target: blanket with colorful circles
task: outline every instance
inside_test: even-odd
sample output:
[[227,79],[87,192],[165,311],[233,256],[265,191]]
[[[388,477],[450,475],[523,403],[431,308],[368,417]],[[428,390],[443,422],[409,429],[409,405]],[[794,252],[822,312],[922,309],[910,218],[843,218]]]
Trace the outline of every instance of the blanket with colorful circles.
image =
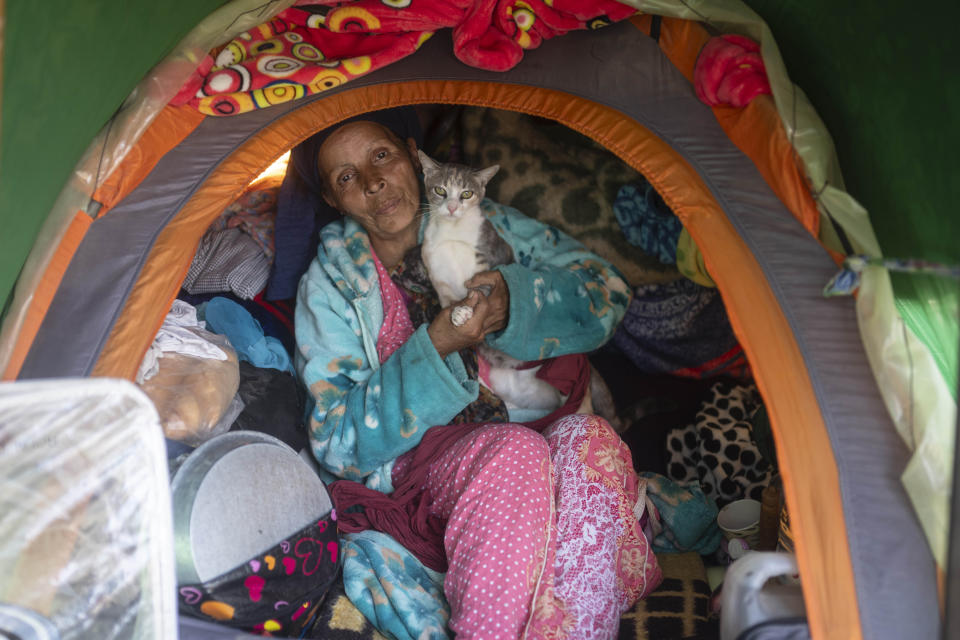
[[206,58],[173,100],[175,104],[189,103],[203,113],[218,116],[242,113],[325,91],[413,53],[440,28],[453,28],[454,53],[461,61],[476,67],[497,71],[509,70],[521,60],[525,50],[538,47],[542,41],[577,29],[595,29],[629,17],[636,9],[611,0],[358,0],[341,3],[333,0],[302,0],[267,22],[238,36]]

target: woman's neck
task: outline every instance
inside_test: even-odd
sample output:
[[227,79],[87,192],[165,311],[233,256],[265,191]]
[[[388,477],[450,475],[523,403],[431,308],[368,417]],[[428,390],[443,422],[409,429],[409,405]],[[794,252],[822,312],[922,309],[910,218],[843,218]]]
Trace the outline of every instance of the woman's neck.
[[417,245],[418,236],[416,225],[412,225],[400,236],[388,238],[383,237],[371,236],[370,239],[371,245],[378,258],[387,270],[390,271],[398,265],[410,249]]

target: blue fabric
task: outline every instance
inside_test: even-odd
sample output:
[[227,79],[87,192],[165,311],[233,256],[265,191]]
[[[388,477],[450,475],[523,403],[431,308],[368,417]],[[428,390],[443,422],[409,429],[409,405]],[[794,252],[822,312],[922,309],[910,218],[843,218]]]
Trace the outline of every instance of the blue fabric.
[[[279,340],[292,358],[295,349],[295,339],[293,334],[282,321],[256,300],[244,300],[229,292],[198,294],[190,294],[181,289],[178,298],[198,308],[215,297],[222,297],[232,301],[246,309],[260,325],[265,335]],[[293,318],[288,317],[291,328]],[[273,306],[277,303],[267,303]]]
[[718,510],[715,502],[704,494],[698,482],[687,484],[681,484],[659,474],[648,472],[640,472],[639,476],[647,480],[647,495],[656,507],[660,515],[663,530],[652,542],[655,553],[696,551],[703,555],[708,555],[719,549],[722,533],[716,521]]
[[321,467],[338,478],[365,482],[369,487],[387,492],[392,489],[388,467],[397,456],[417,446],[429,427],[446,423],[478,396],[479,384],[469,378],[459,355],[454,353],[441,360],[423,325],[381,366],[375,343],[384,317],[378,278],[366,232],[352,219],[346,218],[327,225],[321,232],[321,246],[300,285],[295,323],[298,348],[297,367],[316,404],[309,419],[313,452]]
[[500,236],[513,248],[517,262],[499,267],[510,292],[509,323],[505,329],[486,338],[489,345],[524,362],[592,351],[608,341],[625,313],[632,294],[620,272],[607,261],[592,253],[566,233],[528,217],[512,208],[484,199],[482,208]]
[[444,575],[426,568],[408,551],[386,534],[372,531],[343,535],[344,555],[344,587],[348,598],[381,633],[399,640],[436,640],[448,638],[449,607],[443,593]]
[[250,363],[257,367],[276,369],[293,373],[294,371],[289,355],[281,342],[275,338],[265,336],[260,325],[247,310],[238,304],[224,297],[214,297],[204,306],[204,318],[210,330],[227,337],[237,353],[239,359]]
[[633,184],[623,186],[618,193],[613,206],[614,213],[628,242],[639,247],[646,253],[657,258],[663,264],[676,264],[677,241],[683,228],[681,223],[650,183],[641,177],[639,181]]
[[728,353],[738,345],[729,322],[720,294],[716,289],[700,286],[684,277],[672,282],[637,286],[634,292],[634,297],[620,326],[614,335],[613,342],[643,373],[666,373],[699,366],[716,359]]
[[322,199],[317,162],[319,149],[323,141],[335,130],[347,122],[360,120],[377,122],[386,126],[403,139],[414,138],[418,147],[422,145],[422,131],[414,107],[401,107],[359,115],[319,132],[293,148],[287,170],[278,195],[275,229],[275,257],[264,295],[267,300],[283,300],[292,298],[296,295],[298,283],[316,254],[319,230],[331,222],[340,218],[341,214]]

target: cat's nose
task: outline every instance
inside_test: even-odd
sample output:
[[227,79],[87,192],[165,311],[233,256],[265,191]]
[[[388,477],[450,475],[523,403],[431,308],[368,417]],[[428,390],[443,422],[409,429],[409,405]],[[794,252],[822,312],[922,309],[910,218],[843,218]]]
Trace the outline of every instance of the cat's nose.
[[454,202],[450,202],[447,204],[447,208],[450,213],[453,213],[457,208],[458,204]]

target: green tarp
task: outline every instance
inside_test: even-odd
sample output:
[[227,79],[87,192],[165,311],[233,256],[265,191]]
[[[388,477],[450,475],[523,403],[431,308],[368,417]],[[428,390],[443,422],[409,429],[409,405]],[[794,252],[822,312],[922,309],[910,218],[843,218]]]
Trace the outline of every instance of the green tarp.
[[0,134],[0,305],[5,301],[42,224],[75,165],[91,141],[150,68],[161,60],[193,27],[221,4],[224,0],[170,0],[162,2],[99,0],[36,2],[26,0],[6,0],[3,24],[3,59]]
[[[833,137],[849,193],[868,210],[884,254],[890,257],[911,257],[951,263],[960,263],[960,181],[957,177],[960,148],[960,77],[955,70],[960,59],[960,41],[955,34],[960,5],[950,2],[921,3],[881,3],[864,0],[833,2],[826,0],[744,0],[770,25],[793,81],[803,88]],[[898,308],[913,331],[930,349],[950,389],[957,390],[958,306],[960,282],[926,276],[893,275]]]

